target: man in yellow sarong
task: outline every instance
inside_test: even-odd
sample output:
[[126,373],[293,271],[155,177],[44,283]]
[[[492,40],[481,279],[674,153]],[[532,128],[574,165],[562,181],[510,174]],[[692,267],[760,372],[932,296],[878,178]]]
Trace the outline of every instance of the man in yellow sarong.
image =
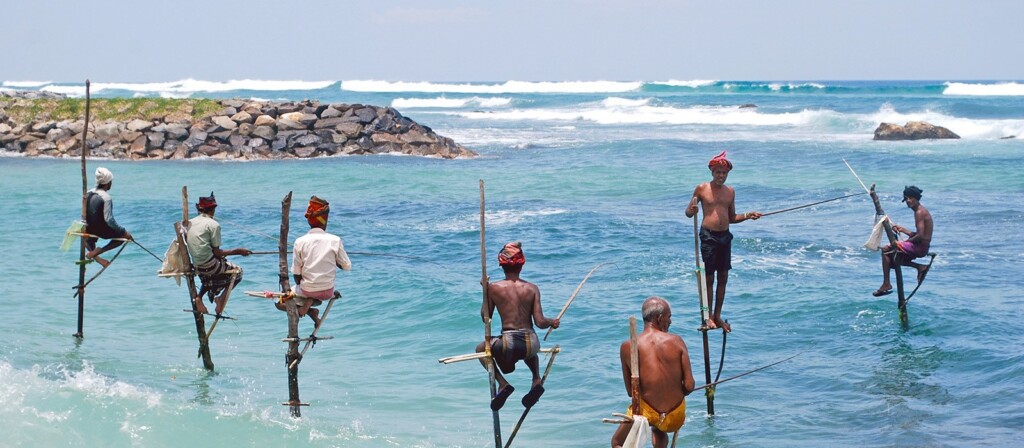
[[[653,296],[646,299],[642,307],[644,330],[637,337],[640,387],[639,394],[640,418],[646,418],[651,427],[653,446],[657,448],[667,447],[669,438],[667,434],[677,432],[685,423],[685,397],[694,390],[694,381],[686,345],[681,336],[667,333],[671,322],[671,309],[666,300]],[[628,339],[620,345],[620,357],[623,377],[627,393],[632,398],[630,354],[632,347]],[[628,423],[621,423],[610,441],[613,447],[621,447],[624,443],[632,425]],[[633,416],[631,406],[628,415]]]

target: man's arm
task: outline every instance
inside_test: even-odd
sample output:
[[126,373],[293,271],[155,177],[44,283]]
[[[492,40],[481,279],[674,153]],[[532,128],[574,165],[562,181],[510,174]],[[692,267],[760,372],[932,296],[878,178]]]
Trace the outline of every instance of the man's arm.
[[533,305],[533,316],[535,324],[538,328],[545,329],[549,327],[558,328],[560,323],[560,319],[548,319],[543,314],[539,289],[536,285],[531,284],[534,296]]
[[705,184],[699,184],[694,190],[691,200],[687,207],[685,211],[685,215],[687,218],[691,218],[697,214],[698,210],[697,206],[700,201],[701,195],[700,197],[701,187]]
[[222,250],[218,247],[212,247],[213,252],[216,257],[225,258],[223,257],[230,256],[239,255],[246,256],[251,255],[252,251],[248,249],[244,248],[238,248],[227,250]]
[[119,225],[113,215],[112,207],[113,209],[112,200],[108,194],[102,196],[103,202],[103,213],[104,219],[107,225],[114,233],[124,235],[124,238],[131,239],[130,233],[126,229]]
[[695,385],[688,353],[688,350],[684,341],[680,338],[682,346],[681,359],[681,364],[683,375],[683,388],[684,396],[689,395],[694,389]]
[[339,240],[339,245],[337,253],[335,262],[338,267],[343,270],[350,271],[351,269],[351,262],[344,248],[343,243]]
[[489,283],[487,286],[487,299],[482,302],[481,309],[481,315],[482,321],[486,321],[487,319],[492,317],[495,306],[492,298],[496,295],[492,289],[494,283]]
[[756,220],[760,218],[762,214],[756,211],[749,212],[739,215],[735,214],[735,192],[730,186],[730,192],[732,196],[729,206],[729,218],[731,224],[738,223],[751,219]]
[[631,368],[630,362],[631,356],[631,345],[630,341],[625,341],[620,346],[620,362],[624,384],[628,396],[632,397]]

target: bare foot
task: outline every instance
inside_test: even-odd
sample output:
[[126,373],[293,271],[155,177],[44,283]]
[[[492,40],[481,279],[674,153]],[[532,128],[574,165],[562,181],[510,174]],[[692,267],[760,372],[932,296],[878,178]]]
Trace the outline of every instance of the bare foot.
[[715,328],[722,328],[724,332],[728,333],[731,332],[731,326],[720,318],[716,318],[718,319],[714,319]]
[[719,328],[714,319],[708,318],[705,322],[706,327],[710,330],[718,329]]
[[108,261],[98,256],[92,258],[104,268],[108,267],[110,265],[110,261]]
[[215,312],[218,316],[219,315],[221,314],[226,305],[226,299],[225,295],[221,295],[221,296],[215,299]]
[[203,302],[200,297],[200,299],[194,299],[195,307],[196,311],[204,314],[208,314],[208,309]]
[[315,308],[311,308],[308,312],[307,314],[313,321],[315,325],[315,328],[319,328],[321,321],[319,317],[319,310]]

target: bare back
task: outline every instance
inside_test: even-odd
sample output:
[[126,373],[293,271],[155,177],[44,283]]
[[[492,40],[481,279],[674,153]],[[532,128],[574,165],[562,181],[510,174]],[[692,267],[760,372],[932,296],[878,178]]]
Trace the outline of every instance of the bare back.
[[488,296],[501,318],[503,330],[532,329],[535,321],[540,325],[546,322],[541,309],[539,288],[535,285],[522,279],[512,280],[506,280],[490,283],[488,287]]
[[[694,382],[687,349],[685,343],[680,336],[647,327],[638,337],[638,351],[641,398],[658,412],[670,412],[684,400],[685,396],[693,390]],[[620,356],[626,388],[629,393],[631,379],[630,364],[630,341],[625,341],[620,348]]]
[[735,193],[732,187],[725,185],[717,185],[713,182],[706,182],[696,186],[693,196],[698,198],[703,211],[702,227],[715,231],[724,231],[729,229],[729,223],[735,221]]
[[921,243],[923,243],[925,247],[928,247],[932,238],[933,228],[933,221],[930,213],[925,206],[918,204],[917,208],[914,212],[915,216],[916,235]]

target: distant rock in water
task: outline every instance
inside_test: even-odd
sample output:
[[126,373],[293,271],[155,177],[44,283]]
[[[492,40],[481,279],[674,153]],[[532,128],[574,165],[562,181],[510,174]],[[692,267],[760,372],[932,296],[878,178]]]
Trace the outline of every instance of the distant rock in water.
[[[402,115],[395,108],[356,104],[321,104],[317,101],[281,102],[234,100],[218,101],[222,109],[209,116],[194,118],[187,113],[175,112],[155,117],[130,117],[121,121],[92,121],[86,141],[89,156],[119,159],[144,160],[204,158],[247,160],[325,157],[339,155],[402,154],[449,159],[475,157],[476,153]],[[81,157],[83,120],[46,121],[30,123],[17,123],[7,108],[17,106],[22,108],[31,101],[60,99],[64,96],[45,92],[0,90],[0,149],[26,156]]]
[[757,105],[752,103],[748,103],[739,106],[740,109],[749,108],[757,108]]
[[926,122],[912,121],[903,126],[882,122],[874,132],[874,140],[890,140],[888,141],[903,140],[940,139],[958,139],[961,137],[946,128],[930,124]]

